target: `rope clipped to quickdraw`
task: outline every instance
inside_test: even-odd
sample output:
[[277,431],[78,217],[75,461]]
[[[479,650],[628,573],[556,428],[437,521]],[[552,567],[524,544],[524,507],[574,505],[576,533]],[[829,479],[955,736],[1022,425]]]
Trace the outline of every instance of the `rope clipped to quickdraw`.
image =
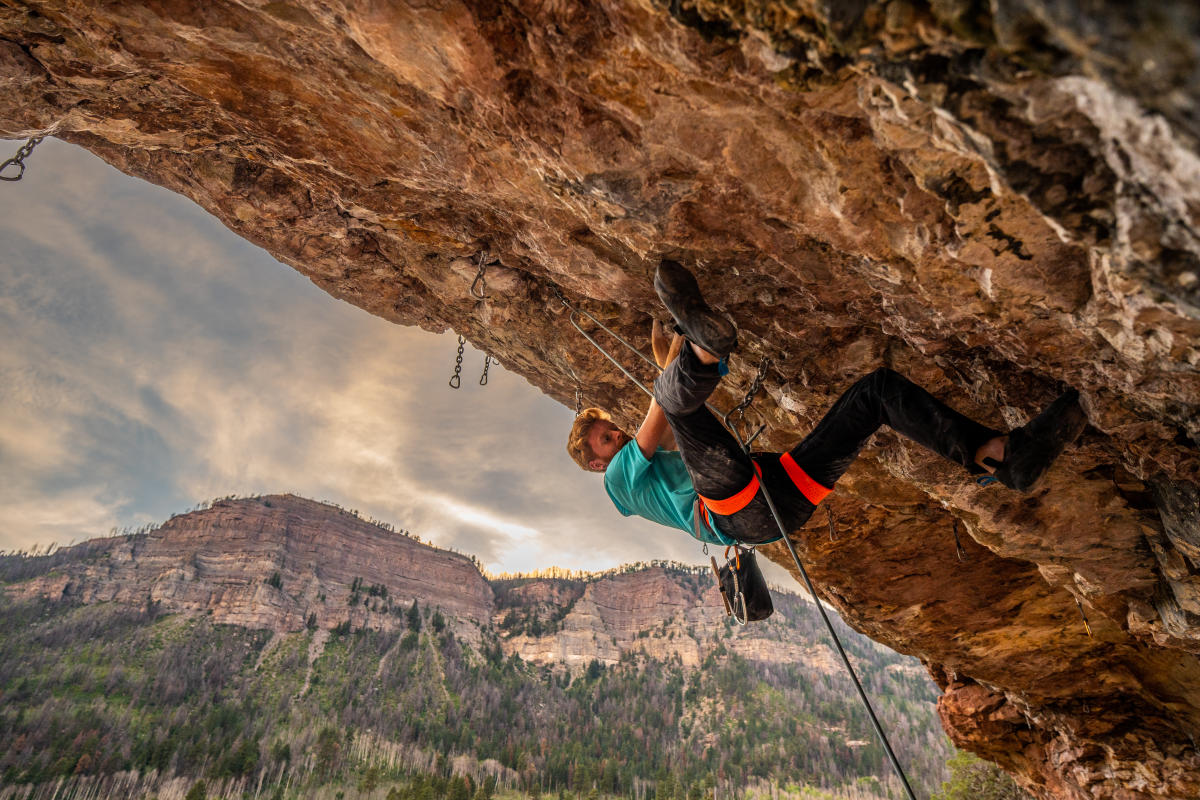
[[1084,626],[1089,638],[1094,638],[1094,636],[1087,617],[1082,604],[1078,597],[1073,595],[1078,609],[1083,621]]
[[[20,180],[23,176],[25,169],[24,159],[28,157],[36,146],[45,138],[43,137],[31,137],[18,149],[17,154],[0,164],[0,180],[15,182]],[[3,173],[11,166],[15,166],[19,170],[15,176],[8,176]]]
[[[760,481],[760,491],[780,531],[783,540],[818,610],[865,708],[876,734],[901,782],[909,800],[917,800],[915,795],[865,692],[859,679],[800,559],[764,481]],[[653,393],[625,368],[579,325],[576,316],[582,314],[661,373],[662,368],[586,311],[574,309],[567,301],[556,285],[553,290],[562,305],[571,312],[569,320],[574,328],[648,396],[653,397]],[[752,461],[749,447],[766,426],[761,426],[748,441],[742,438],[738,425],[743,421],[745,411],[761,388],[764,377],[770,365],[769,359],[764,357],[745,397],[735,408],[720,417],[733,434],[747,459]],[[731,419],[736,412],[738,418],[735,422]]]
[[952,529],[956,548],[957,557],[960,562],[964,562],[967,560],[966,553],[961,544],[959,537],[959,520],[954,517]]
[[765,424],[761,425],[750,438],[743,443],[743,438],[739,427],[744,421],[745,412],[761,388],[767,372],[772,364],[768,356],[763,356],[756,373],[745,395],[740,403],[723,416],[723,422],[733,433],[747,454],[753,443],[766,428]]

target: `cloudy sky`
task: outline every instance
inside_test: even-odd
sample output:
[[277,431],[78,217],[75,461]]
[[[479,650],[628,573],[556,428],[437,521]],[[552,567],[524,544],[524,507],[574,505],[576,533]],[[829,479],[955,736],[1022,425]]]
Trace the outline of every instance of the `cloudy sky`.
[[[484,356],[468,347],[461,390],[449,389],[457,338],[389,324],[316,289],[307,279],[241,239],[189,200],[116,171],[84,150],[48,139],[31,154],[23,181],[0,184],[0,551],[67,543],[163,519],[207,499],[232,494],[289,492],[350,507],[445,546],[476,554],[491,571],[527,570],[550,565],[594,570],[654,558],[708,562],[687,534],[617,515],[596,476],[580,472],[565,454],[564,438],[574,413],[495,365],[486,388],[477,384]],[[0,142],[7,159],[20,143]]]

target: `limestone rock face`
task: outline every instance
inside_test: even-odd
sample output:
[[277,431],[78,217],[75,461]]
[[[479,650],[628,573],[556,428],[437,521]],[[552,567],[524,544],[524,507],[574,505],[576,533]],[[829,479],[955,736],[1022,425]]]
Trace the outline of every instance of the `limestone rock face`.
[[[857,629],[924,661],[946,690],[942,716],[957,745],[999,761],[1041,798],[1200,797],[1200,577],[1200,413],[1200,44],[1200,6],[1180,0],[1154,4],[1044,0],[831,3],[614,0],[583,2],[243,2],[91,4],[77,0],[29,0],[0,11],[0,133],[16,138],[42,131],[85,146],[121,169],[183,193],[334,295],[398,323],[458,331],[557,399],[606,406],[633,425],[644,399],[573,331],[557,293],[642,345],[656,304],[648,277],[664,254],[694,265],[703,287],[741,323],[741,349],[720,406],[728,408],[762,355],[774,359],[756,412],[769,427],[763,446],[783,449],[805,433],[850,381],[885,363],[977,418],[1002,430],[1023,423],[1067,384],[1080,389],[1091,426],[1032,495],[976,487],[958,470],[884,431],[828,499],[841,534],[832,542],[818,521],[797,535],[819,589]],[[469,295],[479,261],[487,265],[485,302]],[[583,596],[579,613],[604,614],[604,597]],[[170,591],[189,598],[186,570]],[[954,556],[957,530],[967,560]]]

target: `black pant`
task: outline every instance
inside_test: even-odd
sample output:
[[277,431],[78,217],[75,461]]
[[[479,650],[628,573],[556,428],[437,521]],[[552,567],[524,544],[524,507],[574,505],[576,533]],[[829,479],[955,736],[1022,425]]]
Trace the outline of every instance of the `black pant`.
[[[982,470],[974,463],[974,454],[983,443],[1003,434],[975,422],[945,405],[920,387],[890,369],[880,368],[855,383],[841,396],[808,436],[789,451],[793,459],[816,482],[831,489],[880,425],[885,425],[976,474]],[[702,364],[686,342],[679,355],[655,381],[655,396],[666,415],[697,492],[718,501],[741,491],[752,479],[751,467],[733,436],[704,405],[721,379],[715,365]],[[798,491],[779,462],[780,453],[759,453],[753,457],[762,470],[763,478],[789,532],[806,523],[816,507]],[[721,531],[741,541],[754,544],[778,537],[778,528],[760,491],[744,509],[730,516],[713,515]]]

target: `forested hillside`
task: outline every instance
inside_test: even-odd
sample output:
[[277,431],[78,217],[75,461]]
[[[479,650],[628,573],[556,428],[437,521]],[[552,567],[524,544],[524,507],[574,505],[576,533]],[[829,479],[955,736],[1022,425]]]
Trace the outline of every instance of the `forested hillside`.
[[[464,642],[444,613],[414,601],[401,615],[403,626],[391,631],[340,627],[279,633],[211,622],[211,615],[166,614],[152,602],[140,609],[118,604],[39,599],[0,600],[0,798],[23,797],[34,783],[44,798],[63,779],[95,787],[100,797],[137,796],[181,797],[203,779],[203,791],[224,797],[308,797],[325,790],[425,800],[481,800],[495,791],[683,800],[820,786],[832,797],[888,797],[889,770],[847,680],[839,671],[745,659],[731,650],[743,630],[727,624],[697,669],[631,652],[609,667],[596,660],[584,668],[531,664],[505,652],[504,643],[527,624],[519,613],[506,625],[486,627],[477,647]],[[933,714],[936,689],[917,665],[842,627],[841,632],[912,780],[924,796],[942,780],[950,747]],[[819,641],[815,611],[796,596],[777,596],[779,612],[773,623]],[[511,598],[512,580],[498,588]]]

